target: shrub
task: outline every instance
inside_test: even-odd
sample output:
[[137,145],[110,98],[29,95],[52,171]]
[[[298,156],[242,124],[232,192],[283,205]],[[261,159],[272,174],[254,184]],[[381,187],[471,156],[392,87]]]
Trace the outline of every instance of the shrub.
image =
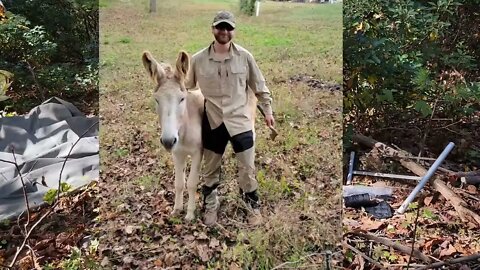
[[349,122],[356,121],[356,126],[369,125],[373,123],[378,126],[384,125],[390,119],[399,117],[427,117],[431,115],[435,106],[435,115],[439,117],[459,118],[467,116],[480,109],[479,73],[480,51],[478,44],[479,28],[471,26],[480,24],[480,0],[440,0],[435,2],[419,0],[396,1],[378,0],[369,1],[359,0],[344,0],[344,111]]
[[93,0],[43,0],[40,5],[37,1],[20,0],[12,4],[10,0],[5,4],[7,9],[6,18],[0,22],[0,46],[2,50],[0,57],[0,66],[15,75],[12,85],[7,93],[11,99],[2,103],[4,104],[0,109],[7,107],[14,111],[22,112],[27,111],[33,106],[52,96],[58,96],[74,102],[79,101],[95,101],[98,97],[97,89],[98,81],[98,3]]
[[256,0],[240,0],[240,8],[241,12],[245,13],[246,15],[253,16],[255,13],[255,4]]

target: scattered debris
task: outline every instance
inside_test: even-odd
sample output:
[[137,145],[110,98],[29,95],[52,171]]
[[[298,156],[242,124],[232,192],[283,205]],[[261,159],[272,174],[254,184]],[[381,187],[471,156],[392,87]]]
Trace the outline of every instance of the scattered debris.
[[315,90],[321,90],[334,92],[335,91],[342,91],[342,86],[339,84],[332,82],[325,82],[314,78],[313,76],[299,74],[291,77],[288,82],[291,83],[297,83],[301,82],[305,83],[311,88]]
[[[348,266],[352,269],[400,269],[408,264],[416,269],[427,269],[452,264],[455,269],[476,269],[471,267],[480,265],[479,259],[471,254],[480,253],[480,220],[478,214],[480,210],[480,201],[478,197],[478,185],[462,182],[462,177],[476,177],[476,171],[466,172],[454,172],[440,167],[426,186],[422,188],[415,202],[408,203],[404,213],[392,213],[392,208],[397,210],[419,182],[413,181],[399,181],[382,175],[353,173],[354,158],[350,155],[347,184],[344,188],[344,225],[347,231],[343,245],[345,254],[344,266]],[[421,178],[428,172],[418,161],[422,161],[430,168],[435,158],[412,158],[412,154],[399,148],[394,149],[382,143],[362,135],[358,134],[353,136],[353,140],[363,146],[374,148],[379,162],[383,163],[380,167],[389,169],[390,175],[403,176],[407,175],[402,169],[412,172]],[[374,184],[379,177],[388,182],[387,188],[382,184],[383,190]],[[417,224],[420,228],[414,241],[412,241],[414,228]],[[381,198],[382,193],[388,193],[388,188],[391,192],[389,197]],[[430,264],[433,256],[437,262]],[[369,215],[361,214],[363,211]]]

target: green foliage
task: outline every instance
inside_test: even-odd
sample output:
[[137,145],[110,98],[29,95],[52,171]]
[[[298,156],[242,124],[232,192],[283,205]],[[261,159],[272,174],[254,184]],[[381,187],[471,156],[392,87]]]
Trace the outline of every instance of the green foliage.
[[406,115],[428,117],[435,111],[435,116],[455,118],[469,115],[480,108],[480,97],[478,93],[480,53],[478,42],[472,36],[479,36],[480,30],[472,25],[478,25],[479,8],[480,0],[439,0],[434,2],[417,0],[399,1],[376,0],[372,1],[358,0],[344,1],[344,109],[346,114],[359,116],[357,126],[373,120],[381,124],[387,116],[398,115]]
[[240,11],[247,15],[252,16],[255,14],[255,4],[256,0],[240,0]]
[[[55,201],[56,197],[57,199],[58,189],[49,189],[45,194],[43,198],[44,201],[51,205]],[[72,189],[72,186],[67,183],[63,182],[61,184],[60,193],[67,192]]]
[[410,210],[414,210],[418,208],[419,206],[418,202],[413,202],[409,204],[407,208]]
[[15,79],[11,85],[9,91],[10,100],[5,102],[3,108],[8,107],[12,110],[22,112],[27,111],[34,105],[39,103],[52,96],[58,96],[72,101],[79,100],[96,100],[96,92],[98,77],[98,2],[93,0],[44,0],[40,5],[35,1],[20,0],[7,7],[7,18],[0,23],[0,46],[2,50],[0,57],[0,66],[15,75]]
[[0,43],[2,47],[2,56],[6,61],[13,62],[28,62],[35,66],[39,65],[41,62],[48,64],[50,61],[50,55],[55,52],[56,45],[51,39],[43,26],[33,26],[25,17],[18,15],[13,15],[4,23],[0,24]]
[[423,211],[422,216],[427,219],[434,220],[438,220],[438,218],[430,209],[427,208],[423,209]]
[[6,94],[6,93],[10,86],[12,82],[13,74],[9,72],[4,70],[0,70],[0,102],[5,100],[9,98],[8,97]]
[[[49,265],[50,268],[45,268],[48,269],[58,269],[59,266],[61,268],[59,269],[72,270],[80,270],[87,269],[91,270],[96,269],[102,269],[98,263],[93,259],[88,256],[90,254],[83,254],[81,250],[77,247],[73,247],[69,258],[64,260],[56,267]],[[90,246],[90,251],[92,247]]]

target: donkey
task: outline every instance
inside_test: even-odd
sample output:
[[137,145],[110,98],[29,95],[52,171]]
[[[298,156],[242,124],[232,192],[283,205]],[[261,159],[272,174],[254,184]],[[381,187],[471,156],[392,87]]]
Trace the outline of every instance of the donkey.
[[185,187],[185,172],[187,157],[190,156],[192,160],[190,172],[187,182],[188,197],[187,212],[185,219],[188,221],[194,220],[195,216],[194,211],[196,206],[195,197],[199,181],[199,177],[203,152],[201,129],[202,118],[204,111],[204,98],[199,89],[187,91],[185,84],[186,75],[189,69],[190,60],[189,55],[182,50],[178,55],[174,71],[169,64],[163,63],[158,63],[149,51],[145,51],[142,56],[142,62],[149,75],[156,85],[155,90],[153,95],[156,102],[156,112],[158,115],[161,128],[161,137],[160,141],[164,148],[172,154],[174,164],[175,176],[175,196],[174,209],[171,215],[179,215],[183,210],[183,194]]

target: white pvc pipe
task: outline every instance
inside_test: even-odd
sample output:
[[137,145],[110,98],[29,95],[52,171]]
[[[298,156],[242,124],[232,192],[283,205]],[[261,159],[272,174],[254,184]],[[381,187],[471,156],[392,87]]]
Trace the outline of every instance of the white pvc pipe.
[[388,178],[396,179],[409,180],[413,180],[418,181],[422,179],[422,177],[406,175],[391,174],[385,173],[372,172],[360,171],[355,171],[355,169],[352,173],[352,175],[360,175],[377,177]]
[[256,16],[258,17],[259,16],[260,6],[260,1],[256,1]]
[[349,169],[347,177],[347,181],[346,183],[347,185],[351,185],[353,177],[353,170],[354,164],[355,152],[353,151],[351,151],[349,163]]
[[400,214],[403,214],[409,205],[414,199],[419,192],[426,184],[444,160],[454,147],[456,145],[452,142],[450,142],[442,152],[435,162],[433,164],[419,183],[396,212]]

